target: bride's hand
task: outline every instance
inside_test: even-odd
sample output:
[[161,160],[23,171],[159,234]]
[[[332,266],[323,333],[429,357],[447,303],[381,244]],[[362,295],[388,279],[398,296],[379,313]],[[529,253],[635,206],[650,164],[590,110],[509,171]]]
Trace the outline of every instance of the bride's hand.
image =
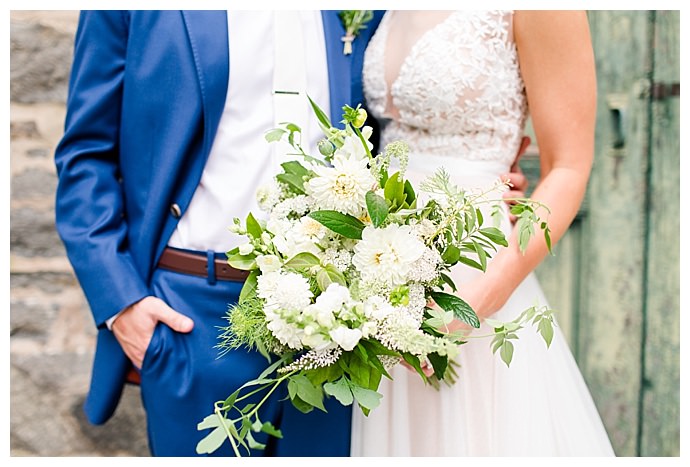
[[[421,361],[420,364],[422,371],[427,377],[431,377],[434,373],[433,367],[427,362],[425,361]],[[404,360],[401,359],[401,364],[414,373],[418,372],[415,368]]]

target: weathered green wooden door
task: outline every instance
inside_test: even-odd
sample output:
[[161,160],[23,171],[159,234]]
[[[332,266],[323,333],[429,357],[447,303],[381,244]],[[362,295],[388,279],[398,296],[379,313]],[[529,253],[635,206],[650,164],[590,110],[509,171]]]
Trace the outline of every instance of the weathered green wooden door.
[[[555,249],[556,256],[548,258],[537,271],[552,306],[559,311],[558,318],[590,388],[618,456],[680,456],[680,372],[679,368],[680,288],[679,282],[680,186],[679,96],[680,92],[680,11],[590,11],[589,16],[597,65],[598,95],[596,155],[586,199],[570,230]],[[538,150],[535,146],[533,157],[526,156],[521,164],[535,184],[538,176]]]

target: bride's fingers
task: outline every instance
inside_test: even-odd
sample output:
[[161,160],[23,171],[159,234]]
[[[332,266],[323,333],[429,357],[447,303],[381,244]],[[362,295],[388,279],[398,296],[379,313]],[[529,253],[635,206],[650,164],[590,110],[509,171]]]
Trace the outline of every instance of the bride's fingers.
[[[422,372],[428,377],[432,376],[434,373],[433,367],[426,362],[421,362],[420,367],[421,365]],[[407,368],[409,370],[416,373],[417,370],[411,365],[405,361],[401,359],[401,364]]]

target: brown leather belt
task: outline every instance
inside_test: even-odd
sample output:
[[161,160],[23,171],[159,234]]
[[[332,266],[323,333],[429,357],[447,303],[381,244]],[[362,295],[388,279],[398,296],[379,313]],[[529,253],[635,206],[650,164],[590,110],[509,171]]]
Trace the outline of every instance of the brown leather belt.
[[[158,267],[176,272],[204,277],[208,277],[208,260],[206,254],[201,254],[183,251],[167,247],[164,250],[158,263]],[[241,270],[231,267],[226,260],[220,259],[214,259],[215,271],[215,279],[220,280],[236,281],[243,282],[248,276],[250,271]]]

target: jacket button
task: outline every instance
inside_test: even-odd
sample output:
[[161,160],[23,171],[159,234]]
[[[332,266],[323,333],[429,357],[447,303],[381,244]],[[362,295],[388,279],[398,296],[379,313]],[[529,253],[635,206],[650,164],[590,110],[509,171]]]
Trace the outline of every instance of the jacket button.
[[170,206],[170,211],[173,216],[174,217],[179,219],[181,216],[181,210],[178,204],[176,203],[175,203]]

